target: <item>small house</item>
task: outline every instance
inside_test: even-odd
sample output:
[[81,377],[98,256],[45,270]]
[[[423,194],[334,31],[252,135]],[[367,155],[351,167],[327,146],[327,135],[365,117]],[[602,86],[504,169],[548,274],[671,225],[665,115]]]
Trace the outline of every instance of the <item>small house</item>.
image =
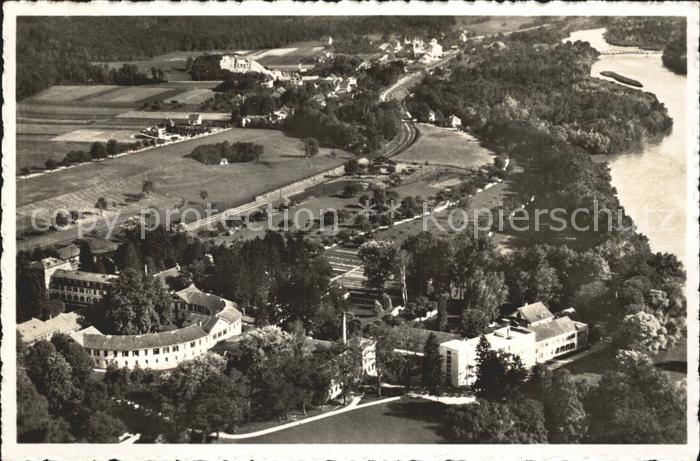
[[453,128],[458,128],[462,126],[462,122],[460,118],[454,115],[450,115],[450,116],[446,118],[445,122],[446,126]]
[[228,165],[228,159],[224,157],[220,160],[219,165],[223,166]]
[[201,125],[202,123],[202,115],[198,113],[193,113],[188,115],[188,123],[191,125]]

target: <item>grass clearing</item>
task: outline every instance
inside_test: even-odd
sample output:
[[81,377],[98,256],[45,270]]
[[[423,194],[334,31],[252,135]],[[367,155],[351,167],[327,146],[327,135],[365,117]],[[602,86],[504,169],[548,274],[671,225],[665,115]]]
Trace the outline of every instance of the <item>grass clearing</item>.
[[494,154],[480,144],[478,140],[466,132],[453,130],[448,128],[437,127],[429,124],[418,124],[420,135],[417,141],[402,153],[394,157],[394,160],[401,161],[421,163],[427,162],[431,165],[449,166],[465,169],[477,169],[493,162]]
[[58,102],[69,102],[110,90],[118,88],[118,86],[112,85],[57,85],[51,87],[35,96],[31,99],[39,101]]
[[[278,130],[234,129],[214,135],[155,148],[139,153],[79,166],[40,177],[22,180],[17,183],[17,217],[29,215],[35,208],[50,209],[67,208],[71,209],[92,208],[100,196],[122,203],[129,194],[139,194],[144,180],[149,179],[155,182],[157,190],[152,199],[158,204],[157,198],[169,207],[185,201],[201,206],[199,191],[208,190],[209,200],[218,207],[229,207],[249,201],[254,196],[341,164],[349,158],[350,154],[337,151],[338,155],[332,158],[329,154],[331,149],[321,148],[318,156],[311,160],[304,157],[302,143],[299,139],[287,137]],[[241,141],[258,143],[265,146],[265,151],[259,162],[229,164],[225,166],[215,165],[205,165],[185,157],[198,145],[226,141],[233,142]]]
[[473,19],[466,16],[463,20],[457,15],[455,29],[465,29],[478,35],[495,34],[516,31],[529,26],[535,18],[527,16],[501,16],[495,17],[485,22],[474,24],[469,22]]
[[199,104],[215,96],[213,90],[204,88],[198,88],[196,89],[192,89],[176,95],[172,97],[172,100],[175,100],[183,104]]
[[138,131],[128,130],[110,130],[88,129],[78,129],[52,138],[51,141],[68,142],[82,142],[86,143],[99,142],[106,142],[111,139],[114,139],[119,142],[133,142]]
[[89,102],[93,103],[97,102],[110,103],[135,103],[173,90],[175,88],[158,86],[154,87],[142,86],[133,86],[129,87],[121,87],[113,91],[89,99]]
[[446,407],[441,404],[418,399],[404,397],[399,400],[358,409],[336,415],[323,419],[258,437],[236,441],[238,443],[367,443],[373,444],[386,443],[395,443],[418,444],[444,442],[438,431]]
[[83,150],[87,151],[91,148],[89,143],[71,142],[49,142],[38,140],[22,140],[18,139],[16,146],[16,165],[18,170],[23,167],[42,166],[48,160],[61,161],[68,152],[72,150]]

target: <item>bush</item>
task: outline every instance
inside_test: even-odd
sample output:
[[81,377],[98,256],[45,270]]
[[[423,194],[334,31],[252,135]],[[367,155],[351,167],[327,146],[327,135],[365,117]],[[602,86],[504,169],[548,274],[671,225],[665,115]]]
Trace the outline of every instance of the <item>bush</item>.
[[247,162],[259,159],[265,149],[262,145],[246,142],[238,142],[231,144],[227,141],[221,143],[201,145],[196,147],[187,157],[191,158],[205,164],[218,164],[224,157],[229,162],[233,163],[240,162]]

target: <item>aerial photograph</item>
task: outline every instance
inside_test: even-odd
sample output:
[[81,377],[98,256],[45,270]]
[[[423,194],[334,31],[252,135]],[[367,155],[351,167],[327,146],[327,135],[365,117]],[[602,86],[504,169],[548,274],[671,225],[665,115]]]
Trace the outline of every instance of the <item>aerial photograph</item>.
[[684,16],[22,16],[16,17],[16,135],[14,156],[16,200],[11,268],[15,275],[14,308],[16,339],[16,444],[687,444],[690,439],[688,385],[698,377],[687,352],[698,346],[688,325],[698,308],[687,303],[687,271],[698,263],[685,239],[696,231],[686,221],[697,205],[687,201],[688,143],[688,19]]

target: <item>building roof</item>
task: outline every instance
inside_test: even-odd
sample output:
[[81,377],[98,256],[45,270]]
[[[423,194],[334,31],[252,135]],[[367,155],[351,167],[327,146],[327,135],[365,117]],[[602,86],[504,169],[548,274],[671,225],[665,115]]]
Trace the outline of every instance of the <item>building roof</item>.
[[113,335],[91,334],[83,334],[83,344],[85,348],[113,350],[121,351],[143,349],[175,345],[199,339],[204,337],[208,334],[200,324],[195,324],[176,330],[165,332],[137,335]]
[[431,333],[435,335],[439,344],[455,339],[461,339],[461,335],[450,333],[417,328],[409,327],[401,327],[394,330],[399,333],[399,348],[411,351],[422,351],[425,345],[427,339]]
[[516,312],[511,315],[518,319],[521,319],[528,323],[532,323],[554,317],[551,311],[541,302],[535,302],[537,303],[528,304],[516,309]]
[[52,278],[57,277],[90,282],[110,283],[119,277],[116,275],[79,271],[75,271],[63,269],[58,269],[53,273]]
[[58,255],[60,259],[66,260],[74,258],[79,257],[80,251],[78,247],[71,243],[64,246],[58,247],[55,250]]
[[79,316],[75,311],[70,313],[62,313],[50,319],[44,321],[34,318],[28,321],[22,323],[17,326],[17,330],[25,342],[33,342],[38,338],[47,334],[66,333],[80,329]]
[[117,250],[119,244],[111,240],[99,238],[86,238],[85,240],[89,246],[90,250],[93,254],[100,254],[109,253]]
[[572,333],[576,331],[576,325],[569,317],[560,317],[544,323],[528,327],[529,330],[533,331],[536,335],[536,341],[539,342],[550,338],[555,337],[569,333]]
[[168,287],[167,280],[170,277],[177,277],[180,273],[180,269],[179,265],[175,265],[177,266],[158,272],[153,274],[153,277],[159,280],[164,286]]
[[45,270],[54,267],[66,264],[71,264],[67,261],[59,258],[50,257],[46,257],[39,261],[32,262],[32,267],[41,268]]
[[188,287],[175,293],[175,296],[189,304],[201,306],[209,310],[210,315],[215,315],[216,317],[226,321],[232,323],[242,318],[242,314],[237,308],[236,304],[231,301],[212,294],[205,293],[200,290],[193,284]]

